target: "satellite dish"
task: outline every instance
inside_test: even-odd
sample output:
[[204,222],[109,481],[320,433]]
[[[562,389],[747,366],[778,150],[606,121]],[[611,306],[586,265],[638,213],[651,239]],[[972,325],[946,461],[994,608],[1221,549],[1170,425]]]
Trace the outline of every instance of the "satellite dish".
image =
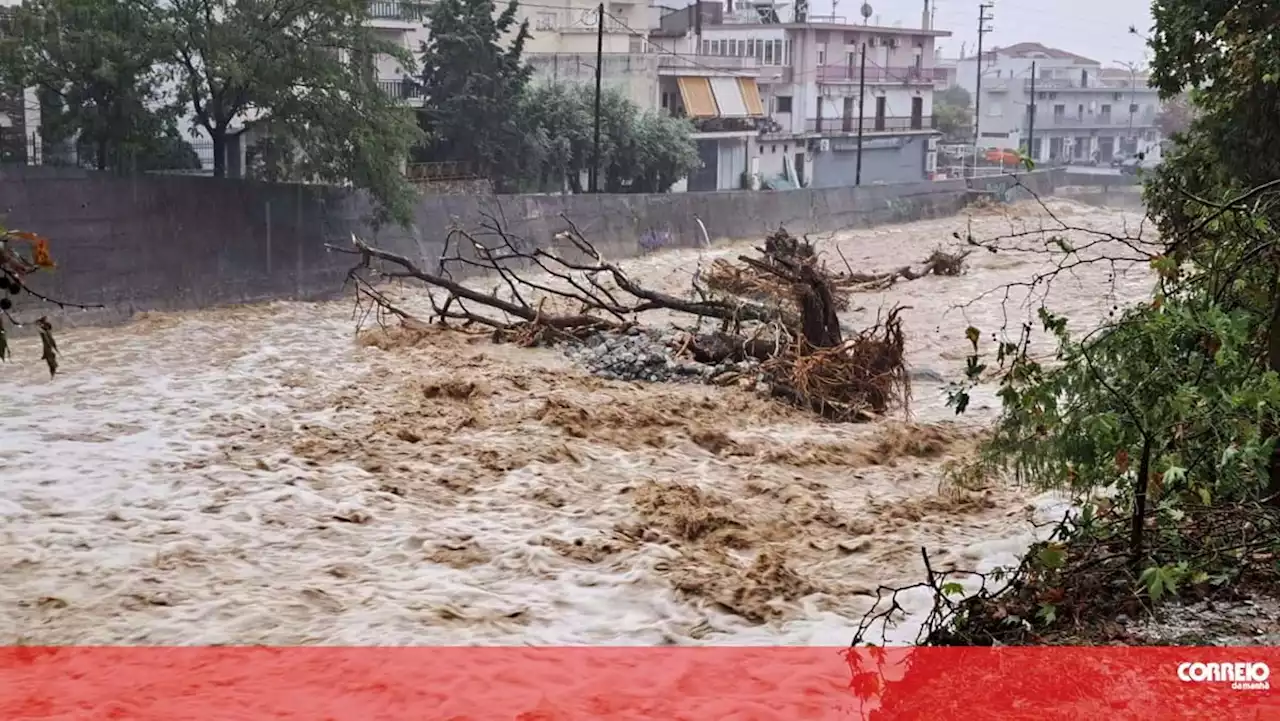
[[864,2],[860,10],[861,14],[864,19],[864,22],[871,17],[874,12],[872,6],[868,3]]

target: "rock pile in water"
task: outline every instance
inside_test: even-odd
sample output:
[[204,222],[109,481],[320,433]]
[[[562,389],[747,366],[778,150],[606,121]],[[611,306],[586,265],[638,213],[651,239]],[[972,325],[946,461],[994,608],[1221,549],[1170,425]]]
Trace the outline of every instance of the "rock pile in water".
[[667,329],[649,329],[633,328],[624,334],[600,333],[592,335],[582,343],[564,346],[566,355],[593,374],[605,378],[616,380],[721,384],[743,378],[756,379],[758,362],[753,361],[734,362],[728,361],[717,364],[699,363],[690,358],[675,357],[681,338],[679,331]]

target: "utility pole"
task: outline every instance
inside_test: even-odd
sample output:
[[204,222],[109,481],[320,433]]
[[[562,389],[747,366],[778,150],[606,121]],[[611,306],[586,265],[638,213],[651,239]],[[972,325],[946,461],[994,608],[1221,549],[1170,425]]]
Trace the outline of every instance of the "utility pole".
[[992,16],[987,15],[987,11],[993,7],[993,3],[988,2],[979,4],[978,34],[977,41],[976,83],[974,98],[974,128],[973,133],[974,165],[973,172],[976,177],[976,161],[980,135],[980,111],[982,92],[983,60],[983,39],[985,34],[993,30],[986,25],[988,21],[993,20]]
[[600,162],[601,122],[601,91],[603,55],[604,11],[604,3],[599,3],[597,13],[597,47],[596,52],[594,114],[594,131],[592,164],[589,175],[589,187],[591,193],[599,193],[599,185],[598,181]]
[[1128,129],[1128,139],[1135,155],[1137,151],[1137,144],[1133,129],[1136,94],[1136,77],[1137,65],[1131,62],[1115,61],[1120,65],[1126,67],[1130,70],[1130,93]]
[[703,22],[701,10],[701,0],[696,0],[692,6],[694,14],[695,45],[693,54],[697,55],[701,53],[703,30]]
[[1028,156],[1034,161],[1036,160],[1034,150],[1034,140],[1036,113],[1036,68],[1037,64],[1034,60],[1031,65],[1030,98],[1028,121],[1027,152]]
[[864,120],[865,112],[864,104],[865,96],[866,42],[861,44],[861,53],[859,87],[857,149],[855,180],[855,186],[860,185],[862,168]]

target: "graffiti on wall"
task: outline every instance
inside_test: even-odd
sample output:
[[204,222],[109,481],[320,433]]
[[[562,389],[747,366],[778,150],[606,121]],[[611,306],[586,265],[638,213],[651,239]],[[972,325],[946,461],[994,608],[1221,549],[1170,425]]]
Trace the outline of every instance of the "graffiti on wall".
[[646,230],[640,235],[639,242],[642,253],[651,253],[663,249],[672,247],[674,245],[672,233],[667,229],[657,229],[651,228]]

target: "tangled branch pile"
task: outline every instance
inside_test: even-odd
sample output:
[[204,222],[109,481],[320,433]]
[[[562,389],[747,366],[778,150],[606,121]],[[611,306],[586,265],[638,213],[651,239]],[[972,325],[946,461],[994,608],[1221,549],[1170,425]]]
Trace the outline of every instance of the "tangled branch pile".
[[[719,260],[695,278],[689,293],[680,296],[646,287],[608,259],[567,219],[569,230],[556,236],[557,251],[536,247],[507,231],[497,217],[489,215],[476,232],[453,228],[436,269],[427,270],[408,258],[353,239],[354,248],[329,248],[362,257],[349,276],[360,301],[372,301],[370,309],[412,325],[432,322],[490,329],[496,340],[531,345],[580,341],[595,334],[624,332],[635,327],[641,314],[659,309],[695,318],[695,326],[682,329],[678,353],[703,364],[731,361],[759,363],[760,376],[773,395],[837,421],[865,420],[909,401],[900,308],[893,308],[871,328],[847,334],[837,315],[849,307],[849,292],[867,285],[866,277],[883,284],[914,275],[897,271],[879,277],[832,274],[821,261],[813,244],[781,230],[770,235],[754,257],[742,255],[734,262]],[[411,279],[431,285],[431,317],[424,321],[396,306],[375,284],[379,279]],[[497,281],[492,292],[479,291],[461,279],[478,276]],[[937,261],[923,273],[940,272]],[[703,321],[712,321],[716,327],[708,331]]]

